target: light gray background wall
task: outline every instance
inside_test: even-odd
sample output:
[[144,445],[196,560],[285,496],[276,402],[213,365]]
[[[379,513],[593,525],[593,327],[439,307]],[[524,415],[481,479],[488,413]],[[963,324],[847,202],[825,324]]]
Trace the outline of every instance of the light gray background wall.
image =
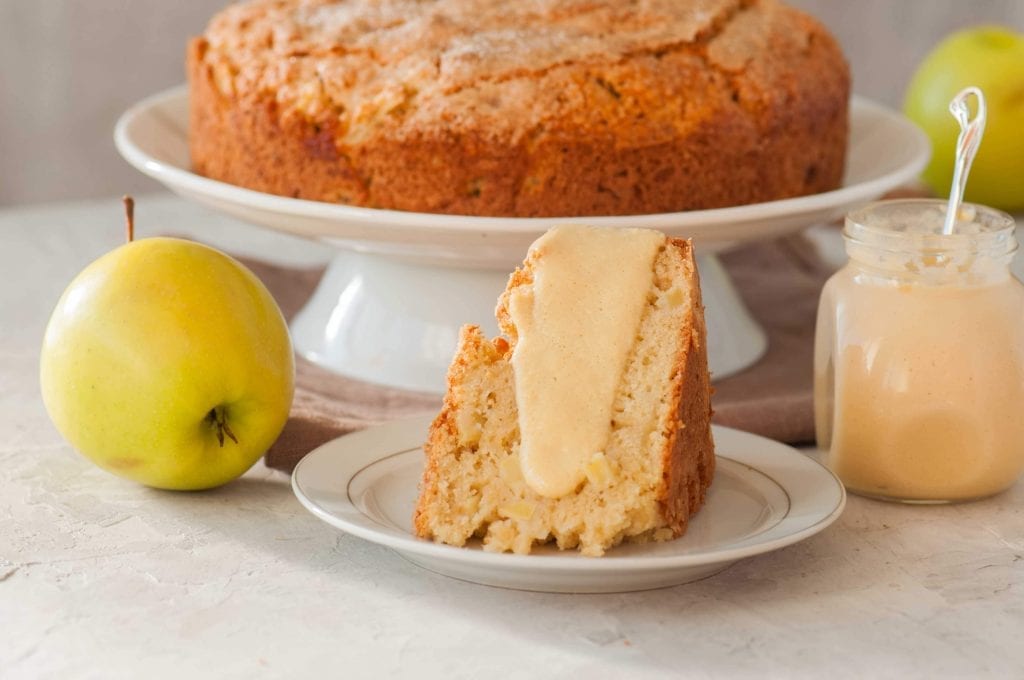
[[[182,81],[184,45],[187,37],[201,31],[208,17],[226,3],[221,0],[0,0],[0,205],[113,195],[157,188],[126,165],[115,152],[110,133],[118,114],[138,99]],[[789,0],[821,18],[839,37],[853,65],[856,92],[897,107],[914,65],[940,37],[953,29],[983,22],[999,22],[1024,31],[1024,0]]]

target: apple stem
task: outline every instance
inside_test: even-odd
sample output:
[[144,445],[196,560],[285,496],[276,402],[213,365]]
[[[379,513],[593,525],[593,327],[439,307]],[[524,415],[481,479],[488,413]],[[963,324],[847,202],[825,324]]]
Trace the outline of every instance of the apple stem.
[[125,210],[126,226],[126,234],[127,242],[130,243],[134,240],[134,201],[131,196],[127,195],[122,197]]

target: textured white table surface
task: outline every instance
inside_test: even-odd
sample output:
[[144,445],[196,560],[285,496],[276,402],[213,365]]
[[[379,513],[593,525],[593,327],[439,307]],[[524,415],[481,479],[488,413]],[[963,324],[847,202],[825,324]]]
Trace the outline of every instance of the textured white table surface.
[[[169,493],[144,488],[101,472],[69,448],[48,421],[37,387],[38,352],[46,319],[66,283],[87,263],[121,241],[121,207],[115,200],[0,211],[0,543],[0,678],[93,678],[414,677],[418,678],[651,677],[1024,677],[1024,483],[987,502],[944,507],[901,507],[852,497],[842,518],[823,534],[773,554],[748,560],[706,581],[659,591],[616,595],[549,595],[502,590],[467,584],[420,570],[390,551],[341,534],[306,513],[292,495],[286,476],[258,465],[240,480],[209,493]],[[298,264],[323,262],[329,253],[320,247],[235,223],[168,195],[153,195],[138,200],[139,235],[173,232],[197,235],[221,247]]]

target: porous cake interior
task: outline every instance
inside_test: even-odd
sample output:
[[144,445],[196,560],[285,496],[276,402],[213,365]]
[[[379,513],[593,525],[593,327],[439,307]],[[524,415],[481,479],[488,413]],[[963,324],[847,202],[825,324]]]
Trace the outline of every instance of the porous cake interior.
[[[688,515],[698,509],[713,468],[713,456],[692,463],[688,481],[683,485],[682,518],[669,524],[663,504],[675,428],[686,428],[678,395],[685,376],[681,366],[686,344],[699,335],[703,344],[703,326],[697,332],[690,281],[694,280],[692,261],[670,240],[655,257],[651,285],[634,343],[615,394],[608,446],[590,458],[585,467],[586,477],[574,493],[555,499],[539,496],[524,482],[519,461],[519,433],[511,354],[517,336],[506,310],[508,291],[499,303],[498,316],[507,339],[488,340],[477,326],[464,326],[449,376],[449,389],[443,410],[434,423],[426,446],[427,462],[414,524],[419,535],[462,547],[473,536],[481,537],[486,550],[528,553],[536,542],[555,540],[561,549],[578,547],[585,555],[598,555],[624,540],[665,540],[683,532]],[[530,261],[511,278],[510,287],[531,284]],[[706,431],[707,402],[705,395],[702,406]]]

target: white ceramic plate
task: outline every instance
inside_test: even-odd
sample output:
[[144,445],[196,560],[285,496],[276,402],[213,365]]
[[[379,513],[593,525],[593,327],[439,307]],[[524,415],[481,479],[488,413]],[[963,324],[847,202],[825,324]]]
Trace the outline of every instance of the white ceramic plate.
[[706,503],[682,538],[664,543],[628,544],[611,549],[603,558],[588,558],[546,546],[527,556],[486,552],[477,545],[459,548],[418,539],[411,534],[411,521],[423,464],[421,445],[431,419],[426,417],[378,426],[331,441],[304,457],[292,474],[292,488],[302,504],[320,519],[348,533],[395,550],[415,564],[450,577],[493,586],[551,592],[620,592],[672,586],[712,575],[740,559],[782,548],[819,532],[838,518],[846,502],[843,486],[826,468],[791,447],[740,431],[714,427],[718,467]]
[[[506,270],[520,262],[529,244],[552,225],[562,222],[579,222],[581,218],[502,218],[440,215],[364,208],[270,195],[211,180],[191,172],[188,148],[188,105],[186,88],[178,87],[145,99],[125,112],[116,125],[115,140],[118,150],[132,165],[180,194],[250,222],[299,235],[318,237],[358,251],[466,265],[495,267]],[[845,181],[840,189],[805,197],[722,209],[633,216],[587,217],[587,224],[654,228],[674,236],[693,237],[703,254],[742,241],[775,236],[839,217],[851,208],[871,200],[917,176],[929,159],[930,147],[924,134],[900,114],[863,99],[854,98],[851,107],[851,131]]]

